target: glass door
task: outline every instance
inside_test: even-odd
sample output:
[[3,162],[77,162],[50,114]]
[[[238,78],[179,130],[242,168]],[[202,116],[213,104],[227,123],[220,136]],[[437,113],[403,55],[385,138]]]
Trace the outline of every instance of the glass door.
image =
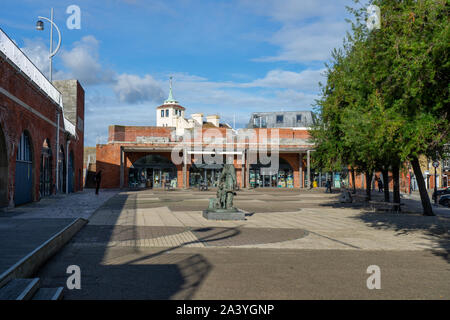
[[161,171],[158,169],[154,169],[153,172],[153,179],[154,187],[160,187],[161,185]]
[[251,188],[253,188],[257,187],[257,183],[256,172],[255,170],[250,170],[249,172],[249,176],[250,184]]
[[271,187],[271,176],[269,175],[264,175],[263,178],[263,186],[266,187]]

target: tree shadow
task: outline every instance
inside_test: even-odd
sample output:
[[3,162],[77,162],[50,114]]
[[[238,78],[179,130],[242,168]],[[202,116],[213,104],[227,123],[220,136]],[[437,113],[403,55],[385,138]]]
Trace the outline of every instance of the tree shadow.
[[450,227],[450,219],[448,218],[436,216],[431,217],[415,214],[376,213],[370,212],[362,212],[362,213],[352,218],[363,221],[369,227],[380,230],[392,230],[399,236],[419,231],[423,234],[424,240],[428,240],[432,242],[434,247],[426,250],[444,259],[450,264],[450,237],[449,233]]
[[[396,213],[389,211],[373,211],[372,206],[369,202],[365,201],[363,195],[359,193],[352,203],[340,203],[338,199],[334,202],[321,204],[320,206],[325,207],[351,209],[357,210],[359,212],[352,218],[363,222],[370,227],[379,230],[389,230],[394,231],[396,236],[405,235],[414,232],[421,232],[426,240],[431,241],[434,245],[433,249],[426,249],[435,255],[444,259],[450,264],[450,237],[449,233],[450,227],[450,217],[441,215],[431,216],[425,216],[413,209],[420,204],[420,200],[410,199],[402,199],[401,202],[406,204],[400,213]],[[372,199],[378,201],[384,201],[384,196],[380,195],[372,193]]]

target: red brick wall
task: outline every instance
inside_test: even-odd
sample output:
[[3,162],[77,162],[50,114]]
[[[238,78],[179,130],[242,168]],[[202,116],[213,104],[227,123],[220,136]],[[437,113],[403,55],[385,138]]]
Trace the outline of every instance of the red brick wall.
[[[25,130],[30,135],[33,154],[33,192],[32,199],[35,201],[39,200],[39,191],[40,161],[42,145],[45,139],[49,138],[53,155],[52,168],[53,185],[56,183],[56,176],[55,172],[56,164],[56,153],[59,149],[56,145],[56,126],[46,121],[39,116],[28,110],[2,93],[0,93],[0,124],[5,136],[8,159],[9,159],[8,182],[8,202],[10,206],[14,206],[15,169],[17,149],[22,134]],[[0,87],[8,92],[54,123],[56,124],[57,120],[56,112],[60,107],[48,97],[36,86],[9,63],[0,56]],[[75,190],[79,190],[79,171],[83,166],[83,134],[79,132],[79,140],[71,142],[71,147],[74,152]],[[66,148],[65,135],[61,130],[59,133],[60,144]],[[83,98],[80,108],[84,112],[84,91],[79,91]],[[63,120],[61,115],[60,123],[60,127],[63,128]]]
[[[109,144],[107,145],[97,145],[96,156],[96,166],[97,172],[102,171],[101,188],[116,188],[120,187],[120,145],[114,144]],[[127,170],[125,176],[129,176]]]
[[[116,176],[110,178],[102,174],[102,187],[109,188],[115,188],[120,186],[120,141],[134,142],[138,136],[171,137],[174,129],[162,127],[139,127],[117,126],[109,126],[109,142],[118,141],[108,145],[97,145],[97,159],[98,171],[104,166],[108,172],[116,172]],[[258,140],[265,134],[269,140],[277,131],[280,139],[306,139],[310,136],[306,130],[278,129],[260,129],[255,129]],[[286,153],[279,155],[290,164],[293,170],[294,178],[294,187],[299,188],[301,184],[299,177],[299,153]],[[126,153],[124,176],[124,185],[128,186],[128,176],[129,168],[134,161],[149,153]],[[192,140],[201,142],[200,137],[204,137],[210,136],[209,128],[196,129]],[[237,179],[240,186],[243,187],[245,178],[242,171],[242,165],[235,160],[234,164],[236,169]],[[169,147],[174,146],[169,144],[139,144],[137,143],[131,146],[139,147],[151,146],[156,148],[159,147]],[[182,169],[182,165],[177,166],[178,187],[182,187],[183,178]],[[216,132],[220,132],[226,138],[226,128],[214,128]],[[188,188],[189,186],[189,173],[190,165],[187,165],[187,173],[186,182]],[[158,153],[170,159],[170,152],[165,153]],[[303,158],[303,167],[306,171],[306,157]],[[286,146],[298,148],[305,146]],[[222,146],[223,150],[226,150],[226,146]],[[192,163],[195,156],[191,156]]]
[[[409,180],[407,172],[401,171],[400,174],[400,191],[405,193],[409,192]],[[365,174],[361,174],[355,173],[355,185],[357,189],[365,189],[366,187],[366,179]],[[388,174],[389,188],[391,192],[393,189],[393,179],[392,174],[390,171]],[[351,175],[351,173],[349,170],[349,175],[348,179],[350,188],[353,188],[353,183]],[[382,177],[382,176],[381,172],[376,172],[374,177],[378,178]],[[374,189],[378,190],[378,185],[376,181],[374,187]]]
[[[75,181],[74,188],[75,192],[83,190],[83,177],[84,155],[84,133],[85,127],[81,132],[77,125],[76,127],[77,140],[71,142],[74,154],[74,164],[76,169],[75,176]],[[81,85],[77,81],[77,115],[85,124],[85,92]]]
[[137,126],[123,126],[113,125],[109,127],[109,136],[108,141],[110,142],[114,141],[135,142],[137,137],[141,136],[150,137],[148,136],[156,137],[160,137],[171,138],[172,132],[176,129],[167,127]]
[[299,169],[299,161],[300,155],[295,153],[292,153],[288,154],[280,154],[280,158],[281,158],[288,162],[291,167],[292,167],[294,178],[294,188],[300,188]]

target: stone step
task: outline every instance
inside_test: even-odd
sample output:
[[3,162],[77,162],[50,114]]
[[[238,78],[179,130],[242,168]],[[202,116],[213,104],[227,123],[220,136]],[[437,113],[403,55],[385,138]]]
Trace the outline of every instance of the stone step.
[[13,279],[19,279],[29,277],[36,273],[40,266],[44,264],[47,260],[59,251],[66,243],[70,241],[73,237],[88,221],[86,219],[78,218],[50,238],[32,251],[0,275],[0,288]]
[[58,287],[56,288],[40,288],[33,297],[32,300],[61,300],[63,296],[63,287]]
[[28,300],[32,298],[35,293],[39,288],[40,282],[40,278],[35,278],[31,279],[14,279],[10,281],[4,286],[0,290],[0,300]]

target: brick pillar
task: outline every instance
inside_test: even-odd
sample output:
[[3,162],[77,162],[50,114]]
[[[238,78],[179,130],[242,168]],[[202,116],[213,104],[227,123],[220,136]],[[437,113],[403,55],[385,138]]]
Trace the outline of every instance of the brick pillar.
[[185,189],[187,189],[187,160],[186,147],[183,151],[183,176],[182,187]]
[[245,175],[246,183],[245,181],[246,188],[249,188],[250,186],[250,182],[249,165],[250,167],[249,160],[249,151],[247,148],[246,153],[247,155],[245,159],[245,166],[246,168]]
[[120,188],[122,189],[124,186],[124,151],[122,145],[120,148]]
[[303,153],[299,153],[299,186],[300,188],[304,188],[303,170]]

